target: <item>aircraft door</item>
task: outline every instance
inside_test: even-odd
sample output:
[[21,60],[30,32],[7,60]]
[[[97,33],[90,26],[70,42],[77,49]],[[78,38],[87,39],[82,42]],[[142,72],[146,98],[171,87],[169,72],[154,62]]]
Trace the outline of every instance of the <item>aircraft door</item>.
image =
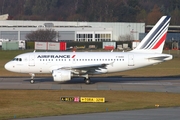
[[128,66],[134,66],[134,55],[128,55]]
[[31,55],[29,55],[29,66],[35,66],[35,55],[33,54]]

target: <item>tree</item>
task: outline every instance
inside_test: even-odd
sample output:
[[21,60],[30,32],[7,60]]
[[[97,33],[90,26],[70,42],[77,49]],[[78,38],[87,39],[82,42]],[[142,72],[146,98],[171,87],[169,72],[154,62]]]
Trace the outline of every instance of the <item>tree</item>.
[[35,31],[33,31],[30,33],[26,35],[26,39],[32,41],[48,41],[46,42],[51,41],[55,40],[55,39],[57,35],[56,31],[53,29],[39,29]]
[[24,6],[24,11],[25,15],[32,15],[32,7],[34,6],[34,2],[36,1],[32,0],[26,0]]
[[180,16],[179,18],[180,12],[180,11],[177,6],[172,12],[171,14],[172,16],[171,24],[175,25],[179,25],[180,24],[179,20],[180,22]]
[[136,19],[138,22],[145,22],[147,17],[147,14],[145,10],[143,9],[137,14]]
[[113,15],[118,16],[118,21],[121,22],[134,22],[136,19],[136,15],[138,14],[141,7],[140,6],[139,1],[135,0],[124,0],[123,2],[119,3],[119,4],[114,10],[115,14]]
[[149,24],[154,25],[162,16],[163,15],[161,11],[160,12],[160,8],[156,5],[154,5],[154,7],[150,13],[148,14],[147,19],[147,23],[145,24]]

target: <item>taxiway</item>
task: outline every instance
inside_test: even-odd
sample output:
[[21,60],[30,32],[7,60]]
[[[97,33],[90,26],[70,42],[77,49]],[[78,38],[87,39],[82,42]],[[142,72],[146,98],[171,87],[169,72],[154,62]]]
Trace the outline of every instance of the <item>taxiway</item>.
[[70,81],[61,83],[55,82],[54,82],[52,78],[35,78],[35,82],[34,84],[30,84],[30,78],[18,77],[20,78],[6,78],[8,77],[0,78],[0,89],[29,89],[44,90],[42,89],[51,90],[114,90],[133,91],[137,91],[156,92],[165,92],[180,93],[180,77],[113,77],[95,78],[91,78],[91,84],[87,85],[84,82],[82,78],[74,78]]

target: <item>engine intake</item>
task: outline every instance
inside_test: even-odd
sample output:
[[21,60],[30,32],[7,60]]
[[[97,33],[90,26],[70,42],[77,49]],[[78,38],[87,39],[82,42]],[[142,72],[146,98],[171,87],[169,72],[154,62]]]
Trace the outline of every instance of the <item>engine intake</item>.
[[54,81],[59,81],[60,82],[67,81],[71,80],[71,71],[69,70],[63,70],[59,69],[61,70],[53,70],[52,76],[53,76]]

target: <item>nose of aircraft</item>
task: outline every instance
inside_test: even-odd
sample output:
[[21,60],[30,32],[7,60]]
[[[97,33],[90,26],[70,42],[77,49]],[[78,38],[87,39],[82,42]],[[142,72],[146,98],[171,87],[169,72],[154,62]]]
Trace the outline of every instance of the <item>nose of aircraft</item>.
[[7,63],[4,65],[4,67],[5,69],[12,72],[21,72],[21,69],[17,67],[17,64],[11,61]]
[[10,71],[10,70],[12,66],[9,62],[5,64],[4,67],[6,70]]

